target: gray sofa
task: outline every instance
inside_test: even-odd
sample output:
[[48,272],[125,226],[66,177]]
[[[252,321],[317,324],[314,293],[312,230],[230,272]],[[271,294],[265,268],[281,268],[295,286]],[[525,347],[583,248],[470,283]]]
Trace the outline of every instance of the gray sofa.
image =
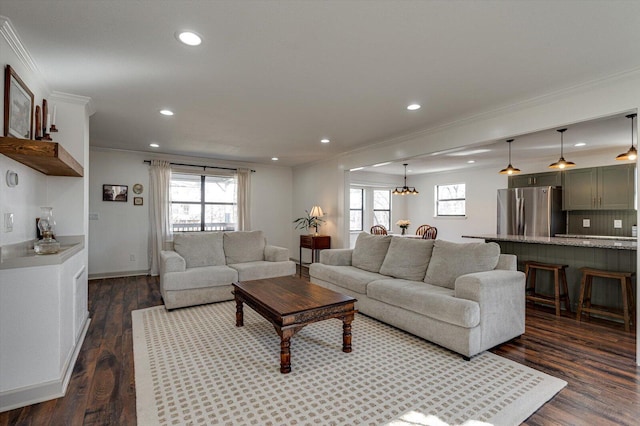
[[525,278],[523,273],[516,270],[516,256],[501,254],[497,243],[478,243],[460,244],[439,240],[427,240],[375,235],[360,233],[354,249],[333,249],[321,251],[320,262],[311,265],[309,271],[312,282],[358,299],[357,308],[362,313],[404,330],[461,354],[467,359],[485,350],[521,335],[525,330]]
[[289,249],[268,245],[261,230],[248,232],[206,232],[175,234],[173,240],[173,250],[162,251],[160,257],[160,288],[166,309],[170,309],[229,300],[233,300],[232,283],[239,281],[244,281],[291,275],[296,274],[296,264],[289,259]]

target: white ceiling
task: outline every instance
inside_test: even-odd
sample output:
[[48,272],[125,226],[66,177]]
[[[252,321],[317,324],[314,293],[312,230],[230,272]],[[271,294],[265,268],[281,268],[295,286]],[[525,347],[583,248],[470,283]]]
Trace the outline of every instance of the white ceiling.
[[[290,166],[316,161],[402,135],[448,123],[483,112],[640,67],[640,44],[636,35],[640,24],[640,1],[331,1],[47,0],[0,0],[0,14],[9,18],[52,90],[92,97],[97,112],[91,118],[91,146],[150,151],[149,142],[160,143],[160,152],[270,164],[272,156],[280,157],[278,164]],[[182,29],[194,30],[204,38],[201,47],[187,47],[178,43],[173,34]],[[531,147],[558,146],[558,137],[531,138]],[[157,113],[162,107],[175,110],[175,117],[164,117]],[[419,111],[406,111],[407,104],[415,102],[423,105]],[[513,142],[514,161],[524,139]],[[608,136],[600,139],[626,145],[630,143]],[[630,134],[623,115],[621,131]],[[318,142],[324,137],[332,139],[328,145]],[[566,140],[579,133],[567,131]]]

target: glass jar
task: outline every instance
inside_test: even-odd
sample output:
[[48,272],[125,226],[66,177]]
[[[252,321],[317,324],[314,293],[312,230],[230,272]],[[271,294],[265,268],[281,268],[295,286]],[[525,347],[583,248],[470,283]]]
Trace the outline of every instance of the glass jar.
[[53,216],[52,207],[41,207],[41,216],[38,222],[38,228],[40,231],[43,238],[34,244],[34,251],[38,254],[54,254],[59,252],[60,248],[60,244],[54,237],[55,226],[56,224]]

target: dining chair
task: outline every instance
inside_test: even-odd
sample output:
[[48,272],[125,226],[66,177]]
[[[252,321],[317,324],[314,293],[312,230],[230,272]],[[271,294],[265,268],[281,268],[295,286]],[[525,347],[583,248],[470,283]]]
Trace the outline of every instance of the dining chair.
[[421,225],[416,231],[416,235],[420,235],[424,239],[436,239],[437,235],[437,228],[433,227],[429,225]]
[[384,226],[380,225],[375,225],[371,227],[370,232],[371,234],[378,235],[387,235],[387,230]]

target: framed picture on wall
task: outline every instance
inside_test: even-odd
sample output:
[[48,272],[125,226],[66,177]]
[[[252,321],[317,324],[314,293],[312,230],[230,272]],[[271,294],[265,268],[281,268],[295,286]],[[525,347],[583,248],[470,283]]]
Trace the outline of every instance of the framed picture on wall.
[[107,201],[126,202],[128,201],[128,185],[119,185],[103,184],[103,201]]
[[34,110],[34,95],[22,80],[8,64],[5,69],[4,114],[4,136],[9,136],[19,138],[28,139],[32,139],[32,134]]
[[142,206],[143,204],[143,197],[134,197],[133,200],[134,205],[137,206]]

